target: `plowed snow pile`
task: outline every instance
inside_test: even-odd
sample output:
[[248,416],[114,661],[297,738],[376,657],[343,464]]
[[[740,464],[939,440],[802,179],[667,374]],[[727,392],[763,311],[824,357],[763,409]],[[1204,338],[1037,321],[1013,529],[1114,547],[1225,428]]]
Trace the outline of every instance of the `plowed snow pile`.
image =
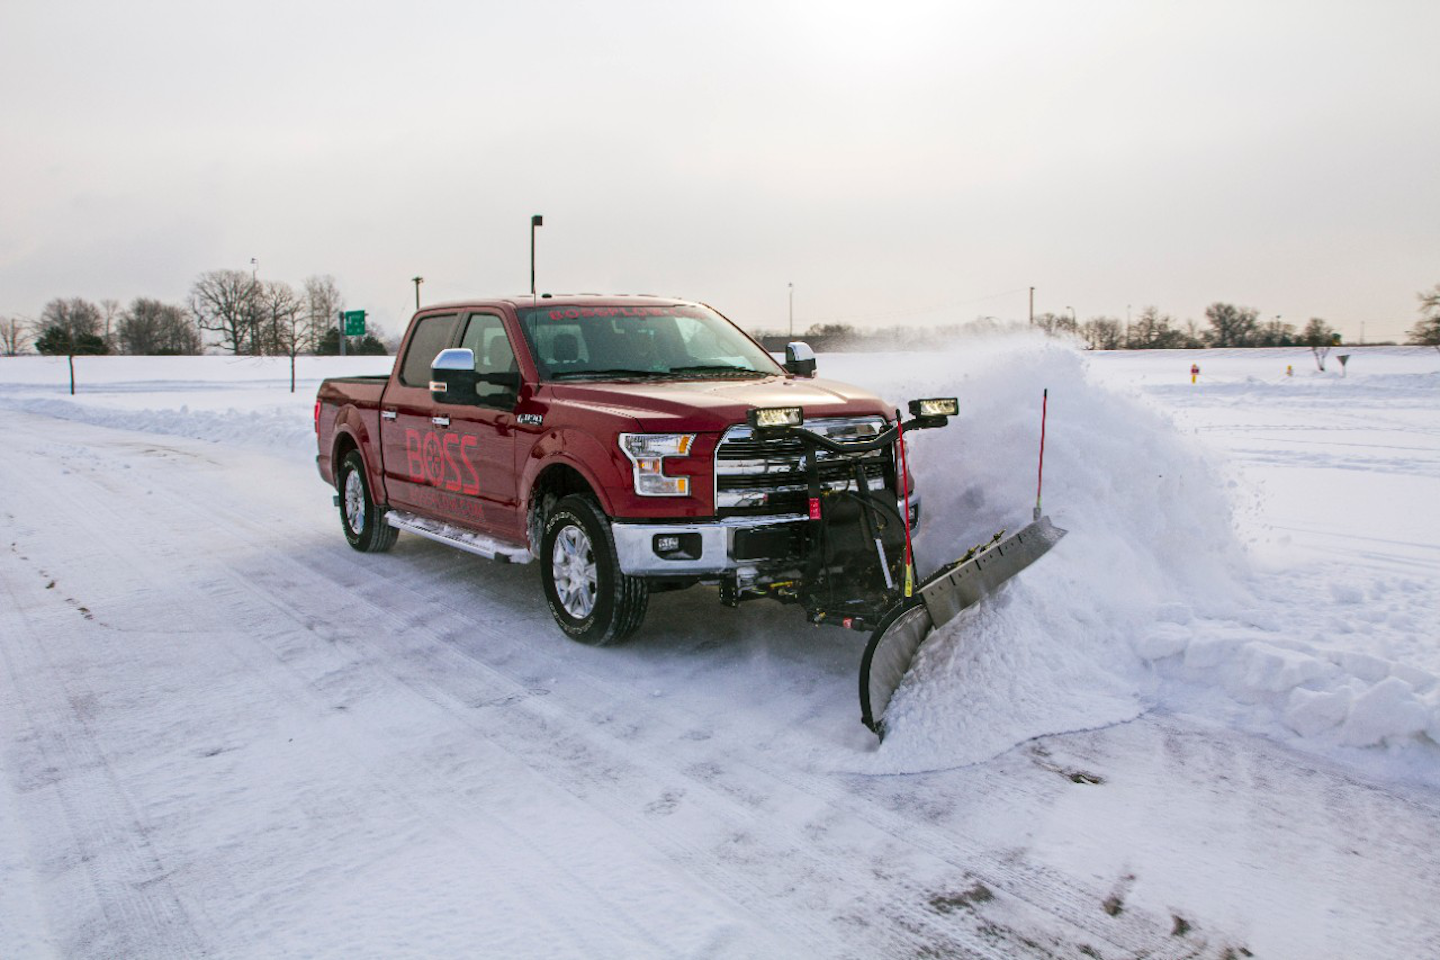
[[[889,709],[887,740],[868,761],[867,770],[911,772],[982,761],[1032,737],[1124,721],[1155,705],[1244,722],[1320,749],[1381,745],[1418,750],[1422,768],[1440,756],[1440,685],[1434,675],[1408,664],[1309,642],[1330,615],[1324,604],[1284,602],[1287,586],[1253,568],[1237,530],[1235,502],[1253,500],[1218,454],[1142,401],[1097,382],[1081,353],[1037,338],[1009,337],[963,344],[950,355],[826,356],[824,375],[866,384],[889,398],[959,395],[961,415],[949,427],[912,436],[912,467],[922,483],[924,510],[918,567],[923,575],[1002,529],[1014,530],[1028,521],[1034,504],[1042,390],[1049,388],[1044,510],[1070,536],[988,602],[966,611],[931,635]],[[1354,591],[1332,584],[1333,604],[1344,604]]]
[[911,436],[912,468],[923,486],[923,532],[917,545],[919,570],[925,574],[1002,529],[1015,530],[1029,521],[1035,498],[1043,389],[1049,390],[1044,497],[1046,511],[1070,536],[989,602],[966,611],[933,634],[889,709],[887,739],[874,758],[877,770],[915,771],[980,761],[1041,734],[1095,727],[1132,718],[1143,709],[1144,661],[1132,649],[1158,616],[1198,601],[1217,609],[1235,601],[1243,563],[1219,469],[1159,415],[1087,380],[1083,358],[1075,351],[1039,339],[1014,337],[969,343],[950,356],[907,356],[904,363],[864,364],[870,374],[848,370],[852,357],[827,356],[826,376],[860,379],[890,398],[959,395],[961,415],[948,427]]

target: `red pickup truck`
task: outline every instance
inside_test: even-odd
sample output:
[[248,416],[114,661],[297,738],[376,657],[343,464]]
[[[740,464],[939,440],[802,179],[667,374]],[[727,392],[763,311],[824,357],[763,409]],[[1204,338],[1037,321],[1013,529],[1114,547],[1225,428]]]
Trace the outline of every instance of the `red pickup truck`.
[[[321,383],[315,410],[319,473],[335,487],[344,534],[357,551],[384,551],[403,529],[500,561],[527,562],[537,556],[550,609],[560,627],[572,638],[595,645],[619,642],[639,627],[652,591],[716,582],[726,603],[762,596],[795,601],[808,525],[819,519],[820,499],[859,489],[889,501],[852,547],[877,567],[873,593],[894,596],[905,550],[905,528],[918,518],[918,498],[902,489],[894,448],[897,412],[866,390],[814,378],[815,356],[804,343],[790,344],[784,366],[720,313],[700,303],[652,297],[548,297],[481,300],[428,307],[414,315],[390,376],[332,378]],[[867,448],[852,458],[819,451],[812,462],[787,424],[822,443]],[[844,547],[827,554],[829,564],[844,563]]]

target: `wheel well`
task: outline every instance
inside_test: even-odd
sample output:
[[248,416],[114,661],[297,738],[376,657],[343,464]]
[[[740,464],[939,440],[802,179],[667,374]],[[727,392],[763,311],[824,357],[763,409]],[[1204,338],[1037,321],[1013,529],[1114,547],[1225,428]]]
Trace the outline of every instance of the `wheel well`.
[[341,433],[335,443],[331,464],[332,473],[337,483],[339,479],[340,465],[349,452],[359,448],[354,439],[349,433]]
[[532,552],[538,555],[544,520],[557,501],[567,495],[578,494],[595,495],[593,488],[579,471],[565,464],[552,464],[544,469],[537,477],[529,492],[527,524]]

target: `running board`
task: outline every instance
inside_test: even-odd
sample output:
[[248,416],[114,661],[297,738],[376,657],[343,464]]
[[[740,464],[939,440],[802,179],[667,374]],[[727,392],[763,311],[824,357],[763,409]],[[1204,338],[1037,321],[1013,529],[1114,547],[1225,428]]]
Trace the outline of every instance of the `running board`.
[[504,563],[528,563],[534,558],[527,548],[514,546],[491,537],[438,521],[396,510],[385,513],[385,521],[392,527],[442,543],[460,550]]

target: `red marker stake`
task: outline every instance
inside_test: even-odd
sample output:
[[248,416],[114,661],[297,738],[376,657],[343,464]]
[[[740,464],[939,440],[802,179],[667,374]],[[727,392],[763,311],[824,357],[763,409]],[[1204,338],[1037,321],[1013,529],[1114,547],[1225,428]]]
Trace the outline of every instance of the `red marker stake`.
[[1043,463],[1045,440],[1045,430],[1048,411],[1048,387],[1042,394],[1042,428],[1040,444],[1039,467],[1037,477],[1037,498],[1033,516],[1034,521],[1038,521],[1041,516],[1041,490],[1043,483]]

